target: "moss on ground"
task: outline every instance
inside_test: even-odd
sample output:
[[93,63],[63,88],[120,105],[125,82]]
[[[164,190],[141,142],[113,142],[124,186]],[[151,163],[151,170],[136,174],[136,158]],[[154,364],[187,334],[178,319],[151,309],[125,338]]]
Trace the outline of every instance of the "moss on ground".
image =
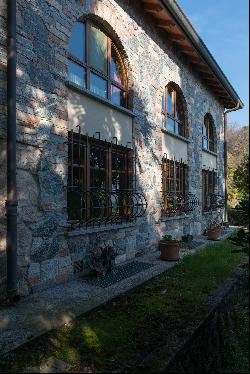
[[[0,363],[0,371],[15,372],[26,371],[27,367],[40,365],[41,361],[52,356],[67,362],[73,366],[72,372],[91,372],[95,371],[107,372],[111,371],[120,372],[133,372],[135,368],[139,368],[142,361],[150,355],[152,351],[159,352],[168,334],[174,330],[181,335],[188,320],[197,319],[205,312],[211,292],[225,281],[230,272],[234,270],[246,255],[244,253],[235,251],[237,247],[228,241],[224,241],[217,244],[209,246],[204,250],[185,258],[178,265],[135,289],[80,318],[73,324],[57,331],[53,331],[19,349],[14,353],[5,358],[4,368]],[[154,361],[158,359],[156,354]]]

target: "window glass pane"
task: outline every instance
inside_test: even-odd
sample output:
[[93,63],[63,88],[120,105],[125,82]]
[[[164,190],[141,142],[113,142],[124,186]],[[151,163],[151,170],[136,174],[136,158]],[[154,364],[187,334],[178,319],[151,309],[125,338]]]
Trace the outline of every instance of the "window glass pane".
[[162,127],[165,128],[165,116],[166,115],[162,114]]
[[93,169],[91,169],[91,173],[90,184],[91,189],[94,189],[105,190],[106,184],[106,175],[105,171]]
[[204,149],[208,149],[208,141],[206,137],[203,137],[203,147]]
[[112,155],[112,170],[114,171],[118,170],[121,171],[125,170],[125,155],[121,154],[120,154],[113,152]]
[[121,61],[117,52],[113,44],[112,43],[111,52],[111,69],[110,73],[111,75],[111,79],[122,85],[124,85],[123,71]]
[[107,74],[107,43],[108,39],[106,35],[101,31],[95,27],[96,26],[91,25],[90,30],[90,65],[94,68],[106,74]]
[[213,152],[214,152],[215,148],[214,146],[214,142],[215,141],[211,140],[209,142],[209,150]]
[[213,193],[213,172],[209,172],[208,178],[209,188],[209,193]]
[[171,132],[174,132],[175,130],[175,124],[174,120],[169,117],[167,119],[167,130]]
[[125,190],[126,190],[126,177],[125,173],[113,172],[112,175],[112,191]]
[[183,123],[176,122],[176,131],[177,135],[184,136],[184,127]]
[[207,127],[208,126],[204,125],[203,130],[203,136],[206,137],[208,136]]
[[69,60],[68,61],[68,80],[73,83],[81,87],[84,87],[85,89],[86,83],[85,85],[86,80],[85,78],[86,74],[86,70],[79,65]]
[[162,114],[166,113],[165,112],[165,95],[162,95]]
[[72,157],[72,144],[70,141],[69,146],[69,156],[74,165],[78,164],[76,165],[84,166],[84,162],[85,148],[84,144],[80,143],[81,144],[74,142],[73,147],[73,159],[71,159]]
[[90,91],[99,96],[104,97],[102,98],[107,98],[107,81],[98,76],[98,75],[91,73],[90,76]]
[[105,168],[106,166],[106,153],[104,149],[92,146],[91,145],[90,156],[90,164],[91,168]]
[[176,179],[180,179],[180,168],[179,164],[176,164]]
[[86,25],[81,22],[75,22],[73,26],[69,43],[69,53],[82,61],[85,61],[85,26]]
[[179,192],[177,193],[181,192],[180,187],[180,180],[178,179],[176,179],[176,192]]
[[68,219],[71,220],[79,220],[83,217],[82,216],[81,202],[82,194],[78,192],[80,191],[68,190],[67,194],[68,210]]
[[173,178],[174,176],[174,163],[172,162],[170,162],[170,169],[169,176]]
[[169,186],[170,191],[168,192],[173,193],[174,191],[174,180],[170,180],[170,188]]
[[[73,167],[73,186],[70,186],[76,188],[78,190],[84,191],[84,168],[77,167]],[[72,168],[69,169],[72,170]],[[71,170],[70,173],[71,175]]]
[[168,114],[174,114],[174,104],[173,106],[174,100],[174,91],[170,88],[168,88],[167,99],[167,110]]
[[182,102],[180,97],[177,93],[176,98],[176,117],[180,122],[184,122],[184,116]]
[[126,106],[126,93],[117,87],[112,85],[111,88],[111,99],[113,103],[119,106]]

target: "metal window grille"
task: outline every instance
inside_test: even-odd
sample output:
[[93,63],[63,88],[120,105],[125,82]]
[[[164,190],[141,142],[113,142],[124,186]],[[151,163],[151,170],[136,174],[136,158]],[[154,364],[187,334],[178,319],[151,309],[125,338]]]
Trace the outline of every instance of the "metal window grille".
[[218,194],[218,176],[216,171],[214,170],[211,171],[207,170],[203,170],[202,173],[202,207],[203,211],[214,211],[223,207],[225,203],[225,199],[222,195]]
[[162,184],[163,188],[162,199],[162,212],[167,215],[187,213],[188,212],[192,212],[199,205],[199,201],[196,196],[188,192],[188,169],[187,165],[182,162],[178,162],[174,159],[168,159],[165,154],[162,160]]
[[135,162],[136,162],[132,148],[117,145],[117,139],[112,143],[100,140],[100,133],[96,133],[98,138],[91,137],[81,134],[80,126],[77,134],[73,130],[69,132],[68,147],[68,157],[69,161],[68,170],[68,187],[67,191],[68,209],[68,219],[72,226],[95,225],[118,223],[135,219],[144,215],[147,207],[147,203],[143,194],[137,191],[136,187]]

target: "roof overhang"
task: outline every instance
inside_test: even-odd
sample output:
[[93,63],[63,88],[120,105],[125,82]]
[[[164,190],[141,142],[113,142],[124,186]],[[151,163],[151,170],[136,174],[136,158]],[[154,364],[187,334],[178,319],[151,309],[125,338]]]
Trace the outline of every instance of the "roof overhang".
[[146,13],[151,14],[157,27],[165,32],[168,39],[177,46],[180,51],[193,66],[194,69],[200,77],[203,82],[209,87],[226,109],[232,109],[238,105],[240,109],[243,108],[244,104],[211,54],[204,43],[191,24],[175,0],[140,0],[143,8]]

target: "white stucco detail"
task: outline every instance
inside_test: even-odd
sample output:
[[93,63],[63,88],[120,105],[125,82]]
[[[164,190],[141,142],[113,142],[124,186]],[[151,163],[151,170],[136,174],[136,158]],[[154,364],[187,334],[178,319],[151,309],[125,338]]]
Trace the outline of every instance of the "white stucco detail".
[[182,160],[183,162],[187,164],[188,162],[188,144],[184,141],[180,139],[175,138],[175,137],[168,134],[162,133],[162,146],[163,154],[166,154],[168,159],[173,159],[175,158],[178,162]]
[[204,151],[202,151],[202,168],[208,170],[217,169],[217,158],[216,156]]
[[113,137],[117,137],[118,144],[125,146],[132,141],[132,118],[128,115],[95,100],[85,95],[81,94],[69,89],[68,102],[68,117],[69,129],[73,129],[77,132],[77,126],[81,125],[81,132],[87,134],[92,137],[93,136],[97,137],[96,132],[100,132],[101,140],[106,140],[110,142],[114,141]]

